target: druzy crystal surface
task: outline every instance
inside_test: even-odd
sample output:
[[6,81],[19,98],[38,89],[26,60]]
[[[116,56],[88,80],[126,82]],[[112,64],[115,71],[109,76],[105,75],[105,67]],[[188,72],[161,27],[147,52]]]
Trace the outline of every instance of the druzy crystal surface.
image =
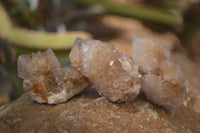
[[18,76],[23,79],[23,86],[25,90],[29,93],[33,100],[38,102],[39,103],[57,104],[66,101],[73,96],[79,93],[87,87],[88,87],[90,83],[89,84],[88,79],[81,75],[77,70],[70,66],[62,66],[51,49],[48,49],[48,50],[42,53],[41,52],[33,53],[29,55],[20,55],[17,62],[18,64]]
[[81,73],[89,79],[93,85],[93,86],[98,92],[101,95],[113,102],[121,102],[130,101],[134,99],[138,94],[141,87],[140,84],[140,78],[141,76],[138,71],[138,67],[132,59],[126,55],[118,52],[113,45],[110,45],[106,43],[96,40],[85,40],[78,38],[75,42],[70,54],[70,59],[73,67],[77,68],[80,72]]
[[164,107],[168,110],[174,110],[181,105],[184,99],[186,92],[186,90],[184,78],[182,73],[179,67],[175,64],[174,63],[170,56],[170,53],[160,44],[151,40],[142,38],[135,38],[133,42],[132,49],[132,57],[133,59],[139,67],[139,71],[143,74],[141,82],[142,89],[149,100],[153,101],[155,103]]

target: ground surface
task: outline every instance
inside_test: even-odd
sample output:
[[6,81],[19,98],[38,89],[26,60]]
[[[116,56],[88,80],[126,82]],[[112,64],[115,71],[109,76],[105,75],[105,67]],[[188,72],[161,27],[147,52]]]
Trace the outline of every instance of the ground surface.
[[78,96],[63,104],[55,105],[41,105],[31,101],[28,95],[24,94],[21,98],[8,105],[5,105],[0,108],[0,132],[17,132],[53,132],[57,133],[74,132],[135,132],[141,133],[148,132],[156,133],[177,132],[200,132],[200,115],[192,110],[182,106],[174,113],[169,113],[162,109],[162,108],[152,104],[145,100],[145,99],[142,95],[133,102],[121,104],[114,104],[102,97],[95,97],[91,91],[87,91],[83,94]]

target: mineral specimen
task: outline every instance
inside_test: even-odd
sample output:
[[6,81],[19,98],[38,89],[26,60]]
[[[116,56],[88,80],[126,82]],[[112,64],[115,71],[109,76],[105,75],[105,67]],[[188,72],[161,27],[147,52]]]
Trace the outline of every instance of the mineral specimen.
[[57,104],[66,101],[73,96],[79,93],[87,87],[88,87],[90,83],[89,84],[88,79],[83,76],[75,69],[70,66],[62,66],[51,49],[48,49],[48,50],[42,53],[41,52],[33,53],[29,55],[20,55],[17,62],[18,64],[18,76],[23,79],[23,86],[26,91],[28,91],[33,100],[38,102],[39,103]]
[[140,73],[145,74],[146,74],[150,72],[155,72],[156,70],[156,69],[163,60],[168,59],[170,58],[170,54],[162,45],[157,42],[154,42],[151,40],[141,38],[137,37],[139,38],[135,38],[132,47],[132,59],[136,62],[139,67],[139,69]]
[[96,40],[85,40],[78,38],[75,42],[70,54],[70,59],[73,67],[77,68],[80,72],[90,80],[93,85],[93,86],[98,92],[101,95],[113,102],[121,102],[130,101],[134,99],[138,94],[140,90],[141,86],[140,85],[140,78],[141,76],[138,71],[138,67],[132,59],[126,55],[118,52],[113,45],[110,45],[100,41]]
[[176,65],[174,63],[170,56],[170,53],[160,44],[151,40],[147,39],[139,38],[139,37],[134,39],[132,47],[132,58],[136,63],[139,67],[139,71],[143,74],[143,76],[141,80],[141,85],[142,89],[149,100],[153,101],[155,103],[164,107],[168,110],[174,111],[172,110],[174,110],[181,105],[184,99],[186,94],[186,90],[184,78],[182,73],[179,67]]

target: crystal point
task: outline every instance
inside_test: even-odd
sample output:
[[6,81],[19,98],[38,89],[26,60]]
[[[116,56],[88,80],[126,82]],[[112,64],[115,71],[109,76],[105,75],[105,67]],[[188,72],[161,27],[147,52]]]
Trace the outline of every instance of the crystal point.
[[42,53],[41,52],[33,53],[29,55],[20,55],[17,62],[18,64],[18,76],[23,79],[23,86],[25,90],[29,93],[33,100],[38,102],[39,103],[57,104],[63,102],[67,101],[68,99],[84,90],[85,88],[89,86],[89,84],[88,80],[77,71],[77,70],[70,66],[62,66],[51,49],[48,49],[48,50]]
[[132,57],[138,65],[140,71],[143,75],[141,82],[142,89],[144,92],[147,98],[155,103],[164,107],[168,110],[172,111],[179,107],[182,103],[184,99],[186,94],[186,90],[184,78],[182,73],[179,67],[175,64],[174,63],[170,56],[170,52],[166,49],[160,44],[151,40],[142,38],[135,38],[133,42],[132,49]]
[[116,50],[114,46],[97,40],[85,40],[78,38],[75,42],[70,54],[70,58],[72,65],[73,66],[79,70],[85,76],[90,80],[94,87],[99,93],[101,95],[102,95],[108,99],[113,102],[121,102],[130,101],[134,99],[138,94],[140,89],[140,80],[139,75],[138,68],[135,63],[131,58],[124,54],[122,54],[117,51]]

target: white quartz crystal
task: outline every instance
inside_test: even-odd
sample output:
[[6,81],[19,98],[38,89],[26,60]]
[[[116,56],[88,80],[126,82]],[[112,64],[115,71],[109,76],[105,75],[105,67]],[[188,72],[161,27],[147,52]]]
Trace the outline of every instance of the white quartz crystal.
[[155,72],[157,67],[163,60],[168,59],[170,58],[170,54],[168,50],[163,47],[162,45],[157,42],[155,42],[151,40],[138,37],[136,37],[135,39],[134,37],[132,48],[132,58],[136,63],[139,67],[140,72],[143,74],[145,74],[149,72]]
[[168,110],[174,111],[172,110],[174,110],[181,105],[184,99],[186,94],[186,90],[184,78],[182,73],[180,69],[177,65],[175,65],[172,59],[171,59],[169,51],[166,49],[160,44],[151,40],[137,37],[136,39],[135,37],[132,46],[132,57],[134,61],[138,64],[140,72],[144,75],[143,76],[141,82],[142,89],[144,92],[147,98],[155,103],[164,107]]
[[131,58],[124,54],[119,53],[115,48],[114,46],[97,40],[85,40],[78,38],[75,42],[70,54],[70,59],[73,67],[77,68],[80,72],[90,80],[94,87],[99,93],[101,95],[113,102],[121,102],[130,101],[134,99],[138,94],[141,87],[140,84],[140,79],[141,75],[139,74],[137,65],[135,63]]
[[63,102],[67,101],[68,99],[84,90],[90,84],[87,79],[83,76],[75,69],[70,66],[62,66],[51,49],[48,49],[48,50],[42,53],[41,52],[33,53],[29,55],[20,55],[17,62],[18,64],[18,76],[23,79],[24,79],[23,84],[24,89],[29,93],[33,100],[39,103],[57,104]]

